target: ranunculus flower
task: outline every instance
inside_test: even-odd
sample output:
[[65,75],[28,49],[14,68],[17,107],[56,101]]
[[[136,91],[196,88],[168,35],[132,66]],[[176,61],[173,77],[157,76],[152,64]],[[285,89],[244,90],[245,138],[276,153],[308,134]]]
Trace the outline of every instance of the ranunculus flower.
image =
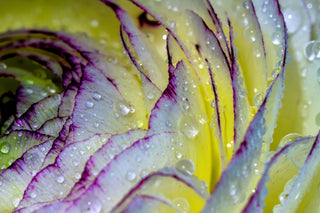
[[0,40],[0,125],[1,129],[0,148],[0,212],[229,212],[318,212],[320,152],[318,129],[320,125],[319,79],[320,75],[320,48],[318,18],[320,1],[298,0],[287,1],[265,0],[224,0],[100,0],[60,0],[2,0],[0,4],[1,35]]

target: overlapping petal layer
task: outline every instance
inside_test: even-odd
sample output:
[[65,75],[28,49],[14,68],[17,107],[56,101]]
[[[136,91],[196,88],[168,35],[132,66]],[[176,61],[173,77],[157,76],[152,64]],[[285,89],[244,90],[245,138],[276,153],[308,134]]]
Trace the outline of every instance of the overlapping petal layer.
[[316,134],[320,124],[318,93],[319,87],[319,31],[317,24],[318,1],[294,1],[290,3],[274,0],[257,1],[253,0],[231,1],[154,0],[48,1],[35,0],[25,3],[14,0],[0,2],[0,17],[4,24],[0,28],[4,33],[0,35],[0,125],[1,129],[0,148],[0,212],[230,212],[301,212],[303,208],[310,212],[317,212],[318,176],[319,137],[298,135]]

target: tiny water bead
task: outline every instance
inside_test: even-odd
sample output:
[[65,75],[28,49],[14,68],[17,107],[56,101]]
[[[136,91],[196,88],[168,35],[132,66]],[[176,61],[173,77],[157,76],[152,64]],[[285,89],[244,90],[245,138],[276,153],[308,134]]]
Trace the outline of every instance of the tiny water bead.
[[79,212],[86,213],[97,213],[101,212],[102,208],[102,204],[99,198],[93,195],[87,197],[82,200],[81,201],[79,205]]
[[127,104],[123,102],[120,102],[116,104],[115,107],[116,114],[121,114],[119,115],[125,116],[129,114],[130,113],[134,113],[135,111],[136,110]]
[[187,212],[189,212],[190,207],[189,202],[185,199],[180,197],[175,199],[174,198],[173,202],[175,206],[177,206],[180,211],[184,213]]
[[289,33],[293,33],[297,31],[301,26],[301,20],[302,22],[301,15],[301,10],[297,8],[287,8],[283,10],[284,20],[285,18],[286,25],[288,32]]
[[92,96],[93,99],[97,101],[99,101],[100,100],[102,96],[98,93],[94,93]]
[[86,101],[85,104],[86,108],[90,109],[94,107],[94,103],[90,101]]
[[179,128],[182,133],[188,138],[191,139],[197,136],[199,132],[199,123],[195,121],[189,116],[183,116],[180,120],[179,124]]
[[254,104],[258,107],[261,105],[264,99],[264,93],[258,93],[254,98]]
[[276,68],[272,70],[271,75],[271,76],[274,80],[280,72],[281,69],[280,68]]
[[131,182],[135,180],[137,176],[135,172],[136,171],[130,170],[126,173],[125,179],[126,177],[126,181],[127,180]]
[[176,165],[177,169],[183,173],[187,175],[192,175],[194,172],[195,168],[194,164],[191,160],[187,159],[182,159],[178,161]]
[[92,27],[98,27],[99,25],[99,21],[95,19],[93,19],[90,24],[91,24]]
[[293,142],[295,140],[300,137],[301,137],[301,135],[297,133],[291,133],[286,135],[280,140],[279,145],[279,147],[283,147],[289,143]]
[[318,41],[311,41],[309,42],[305,45],[304,54],[306,58],[310,61],[312,61],[316,59],[319,59],[320,57],[320,42]]
[[249,27],[246,27],[244,31],[244,35],[245,39],[251,42],[255,42],[256,40],[255,33],[252,27],[248,26]]
[[7,69],[7,65],[4,63],[0,62],[0,70],[3,69]]
[[4,144],[3,142],[0,146],[0,149],[1,153],[6,154],[10,151],[10,144],[6,142]]
[[59,176],[56,178],[56,182],[59,183],[63,183],[64,181],[64,177],[63,176]]
[[277,31],[273,33],[272,36],[272,43],[276,45],[280,45],[282,42],[282,36],[281,31]]

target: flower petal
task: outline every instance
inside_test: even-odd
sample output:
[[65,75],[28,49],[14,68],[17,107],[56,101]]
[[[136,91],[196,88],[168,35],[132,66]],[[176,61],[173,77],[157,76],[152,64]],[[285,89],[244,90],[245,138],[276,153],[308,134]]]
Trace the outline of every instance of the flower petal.
[[[265,166],[265,169],[257,186],[246,207],[244,208],[243,212],[260,212],[267,211],[269,212],[278,210],[280,206],[276,206],[279,202],[283,203],[286,196],[290,195],[290,184],[295,178],[299,171],[300,167],[306,159],[310,151],[314,145],[315,138],[311,137],[305,137],[303,138],[299,138],[280,149],[271,159]],[[280,198],[278,200],[273,198]]]

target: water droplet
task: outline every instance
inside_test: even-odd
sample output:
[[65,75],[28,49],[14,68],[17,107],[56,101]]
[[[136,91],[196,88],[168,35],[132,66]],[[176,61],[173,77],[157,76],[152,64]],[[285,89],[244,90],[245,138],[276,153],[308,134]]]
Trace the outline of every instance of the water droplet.
[[80,173],[76,173],[74,177],[75,177],[75,179],[79,180],[81,178],[81,174]]
[[175,152],[176,156],[177,159],[181,159],[182,155],[182,153],[178,151]]
[[56,182],[59,183],[63,183],[64,181],[64,177],[62,176],[60,176],[56,178]]
[[102,208],[102,205],[100,199],[94,195],[91,195],[81,200],[79,207],[79,212],[86,213],[97,213],[101,212]]
[[289,143],[290,143],[294,141],[298,138],[302,136],[301,135],[297,133],[291,133],[286,135],[280,140],[279,145],[279,147],[283,147]]
[[12,202],[15,208],[16,207],[17,207],[20,201],[20,199],[18,198],[14,198]]
[[102,96],[98,93],[94,93],[92,96],[93,99],[97,101],[101,99]]
[[281,209],[282,206],[279,204],[277,206],[276,204],[273,208],[273,213],[279,213]]
[[3,154],[7,154],[9,152],[10,148],[10,144],[5,142],[6,143],[2,143],[1,146],[0,150]]
[[301,24],[301,18],[300,9],[292,8],[291,7],[283,10],[283,13],[287,28],[288,32],[289,33],[293,33],[297,31],[300,28]]
[[151,100],[154,99],[154,94],[150,92],[147,96],[147,98]]
[[142,170],[140,174],[141,179],[142,178],[144,178],[148,175],[148,171],[146,170]]
[[7,69],[7,65],[4,63],[0,62],[0,70],[3,69]]
[[237,188],[235,184],[231,184],[230,187],[230,194],[231,196],[235,196],[237,191]]
[[126,178],[125,176],[126,180],[127,180],[131,182],[135,180],[136,178],[136,174],[133,170],[129,170],[126,174]]
[[91,24],[92,27],[98,27],[99,23],[99,21],[95,19],[93,20],[92,20],[90,24]]
[[272,70],[271,76],[274,80],[280,72],[280,68],[276,68]]
[[32,94],[33,92],[33,90],[31,89],[26,89],[26,93],[28,94]]
[[208,185],[206,181],[201,180],[200,182],[199,180],[199,187],[202,195],[203,194],[208,193]]
[[79,166],[79,162],[75,160],[74,159],[73,164],[75,167]]
[[306,58],[310,61],[312,61],[317,58],[320,58],[320,42],[318,41],[311,41],[307,43],[304,50],[304,54]]
[[187,103],[183,103],[183,108],[185,111],[189,109],[190,105],[186,102]]
[[131,107],[122,102],[121,102],[116,105],[116,109],[119,113],[120,112],[121,115],[125,116],[129,114],[129,113],[133,113],[135,110]]
[[94,103],[90,101],[86,101],[85,104],[86,108],[90,109],[94,107]]
[[264,93],[258,93],[254,98],[254,104],[258,107],[261,105],[264,99]]
[[194,172],[195,168],[194,164],[191,160],[187,159],[182,159],[178,161],[176,165],[177,169],[183,173],[187,175],[192,175]]
[[186,137],[191,139],[197,136],[199,132],[199,123],[195,121],[189,116],[183,116],[180,121],[179,124],[179,128],[180,130]]
[[258,58],[262,57],[261,56],[261,53],[259,49],[255,49],[253,52],[254,56]]
[[255,42],[256,40],[255,33],[252,27],[246,27],[244,31],[244,35],[245,39],[251,42]]
[[31,198],[35,198],[36,197],[36,193],[34,192],[33,191],[30,195]]
[[282,40],[282,35],[280,31],[277,31],[273,33],[272,36],[272,43],[276,45],[280,45]]
[[178,209],[185,213],[185,212],[189,212],[190,206],[187,200],[183,198],[180,197],[173,200],[174,205],[178,207]]

